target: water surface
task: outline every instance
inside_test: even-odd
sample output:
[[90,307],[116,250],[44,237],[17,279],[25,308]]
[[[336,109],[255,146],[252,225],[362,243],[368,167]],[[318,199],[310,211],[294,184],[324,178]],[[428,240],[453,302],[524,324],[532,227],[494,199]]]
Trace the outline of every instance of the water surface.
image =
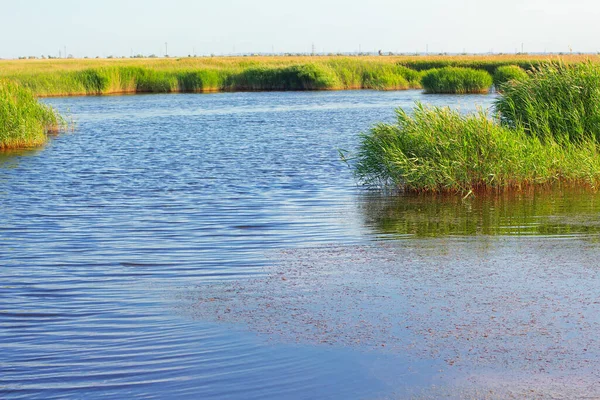
[[[492,103],[492,96],[425,96],[417,91],[392,92],[350,91],[345,92],[184,94],[45,99],[77,122],[75,129],[52,140],[43,150],[0,154],[0,397],[5,398],[335,398],[384,398],[429,393],[435,385],[454,397],[459,387],[493,384],[467,379],[480,365],[472,358],[450,363],[448,356],[468,352],[462,340],[448,351],[433,351],[448,345],[445,337],[424,338],[423,332],[455,321],[426,312],[423,284],[439,290],[435,306],[444,303],[443,288],[461,288],[484,271],[505,271],[488,284],[498,300],[505,295],[499,284],[512,281],[522,257],[541,257],[541,263],[526,264],[535,278],[525,288],[543,294],[547,267],[566,266],[571,278],[557,277],[549,294],[555,301],[577,286],[580,297],[593,297],[598,277],[590,264],[598,228],[599,197],[591,193],[567,191],[496,198],[459,199],[394,196],[366,190],[356,185],[350,169],[339,160],[338,149],[352,151],[358,143],[357,134],[378,121],[393,121],[395,106],[411,107],[415,100],[469,110]],[[592,317],[582,332],[558,327],[550,337],[562,343],[563,335],[573,335],[572,346],[596,344],[586,334],[597,325]],[[301,319],[288,315],[291,298],[301,292],[308,297]],[[498,363],[486,359],[486,366],[506,380],[513,350]],[[579,301],[579,311],[566,298],[564,312],[594,312],[594,302]],[[468,316],[467,296],[453,302],[456,318]],[[566,346],[564,363],[581,358],[582,351]],[[280,272],[307,271],[302,279],[281,280]],[[561,384],[575,375],[561,374],[556,363],[547,376],[558,377]],[[319,314],[328,323],[327,338],[314,322]],[[517,375],[541,364],[518,361]],[[591,345],[585,359],[593,369],[598,360]],[[273,312],[265,313],[265,294],[281,301],[268,304]],[[589,371],[575,377],[588,383],[595,376]],[[419,314],[402,312],[410,304],[418,305]],[[247,287],[229,303],[232,288]],[[445,276],[433,273],[445,265],[452,265]],[[485,263],[474,275],[465,267]],[[417,328],[390,329],[401,322]],[[469,292],[480,301],[486,290]],[[556,356],[557,352],[539,352],[540,357]],[[413,352],[405,347],[407,340],[414,341]],[[295,283],[292,292],[280,283]],[[390,259],[410,260],[395,265]]]

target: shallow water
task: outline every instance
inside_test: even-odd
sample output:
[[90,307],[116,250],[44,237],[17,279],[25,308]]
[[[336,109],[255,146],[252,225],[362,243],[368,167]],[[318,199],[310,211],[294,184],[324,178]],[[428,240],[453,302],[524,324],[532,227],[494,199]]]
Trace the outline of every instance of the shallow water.
[[[417,91],[392,92],[350,91],[303,93],[230,93],[68,98],[45,100],[76,120],[75,131],[60,135],[42,150],[0,154],[0,398],[366,398],[425,396],[437,387],[451,397],[489,384],[467,379],[480,365],[473,358],[450,365],[447,356],[466,351],[462,340],[447,351],[431,351],[449,345],[444,337],[424,338],[424,330],[447,326],[448,320],[426,311],[421,286],[460,293],[470,264],[485,265],[478,271],[504,271],[488,283],[497,300],[508,294],[499,287],[515,278],[520,257],[540,257],[542,263],[527,264],[534,279],[515,288],[519,296],[527,292],[544,293],[545,271],[558,265],[574,272],[567,280],[559,274],[549,295],[555,300],[577,286],[580,297],[597,297],[593,253],[599,226],[600,195],[570,190],[470,199],[392,196],[358,188],[349,168],[339,161],[338,149],[353,150],[358,142],[357,133],[380,121],[393,121],[395,106],[410,107],[415,100],[469,110],[490,105],[493,96],[425,96]],[[554,326],[558,342],[570,334],[562,362],[584,359],[592,370],[597,366],[596,348],[583,358],[575,347],[588,339],[597,322],[591,317],[583,332]],[[304,280],[291,279],[309,298],[301,318],[289,317],[290,294],[279,274],[305,269]],[[485,366],[505,381],[512,376],[506,369],[514,350],[496,364],[488,358]],[[560,312],[594,312],[594,302],[572,303],[565,299]],[[416,328],[395,332],[380,321],[411,319]],[[320,314],[321,320],[339,321],[327,329],[328,341],[313,323]],[[357,290],[374,295],[380,291],[388,297],[355,303]],[[460,297],[453,302],[457,317],[465,318],[467,301]],[[560,384],[574,376],[562,374],[558,365],[547,373]],[[409,261],[389,273],[389,258],[405,258]],[[403,313],[410,294],[421,313]],[[527,371],[532,364],[519,360],[513,374]],[[264,295],[279,299],[265,313]],[[576,378],[585,383],[596,378],[587,371]],[[433,273],[450,262],[447,275]],[[370,339],[358,344],[352,331]],[[227,306],[234,289],[237,308]],[[479,300],[487,291],[470,291]],[[358,313],[345,311],[358,306],[366,308]],[[371,277],[378,276],[379,287],[372,286]],[[407,340],[414,342],[413,351],[405,347]],[[418,274],[412,267],[426,265]],[[558,353],[540,351],[541,357]],[[530,312],[540,312],[532,302]]]

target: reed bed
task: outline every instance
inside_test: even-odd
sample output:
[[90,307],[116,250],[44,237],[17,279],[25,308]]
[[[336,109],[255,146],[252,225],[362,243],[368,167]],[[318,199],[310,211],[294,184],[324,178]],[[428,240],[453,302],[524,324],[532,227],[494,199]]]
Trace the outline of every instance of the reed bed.
[[182,92],[298,90],[380,89],[384,90],[416,88],[420,87],[420,73],[395,64],[369,63],[354,64],[337,60],[335,62],[319,64],[314,63],[287,65],[289,66],[251,65],[237,69],[204,69],[158,70],[141,67],[117,66],[90,68],[79,71],[64,71],[14,75],[10,78],[31,89],[40,96],[89,95],[124,93],[159,93]]
[[567,64],[560,62],[553,62],[542,65],[533,72],[528,79],[520,81],[516,84],[503,86],[503,94],[496,102],[495,107],[503,125],[513,128],[523,130],[530,135],[545,141],[555,141],[560,143],[585,142],[590,138],[600,143],[600,66],[590,62],[575,64]]
[[64,121],[51,107],[39,103],[30,90],[16,83],[2,79],[0,83],[0,150],[37,147],[44,144],[47,139],[47,133],[57,131]]
[[520,67],[515,65],[505,65],[497,68],[493,75],[493,82],[495,87],[500,91],[502,90],[502,85],[506,84],[511,81],[528,79],[528,75],[526,71]]
[[487,72],[483,70],[478,70],[469,68],[453,67],[444,67],[444,68],[428,70],[424,74],[421,81],[423,87],[427,93],[454,94],[463,94],[484,93],[488,92],[493,83],[492,76]]
[[[547,56],[519,55],[503,56],[371,56],[351,57],[347,56],[233,57],[200,57],[129,59],[5,60],[0,60],[0,78],[8,78],[30,88],[39,96],[56,96],[156,92],[201,92],[247,90],[327,90],[360,89],[394,90],[420,88],[423,70],[450,66],[469,67],[493,73],[500,65],[518,65],[528,70],[553,57]],[[597,62],[597,56],[564,56],[564,63],[573,63],[591,59]]]
[[466,193],[492,189],[499,190],[515,189],[519,190],[534,185],[550,185],[559,182],[596,187],[600,180],[600,159],[596,142],[590,138],[576,142],[558,142],[549,137],[544,140],[526,133],[523,129],[507,127],[500,124],[484,111],[467,116],[449,108],[427,107],[418,103],[411,114],[402,109],[397,109],[397,122],[393,124],[378,124],[363,136],[355,161],[355,173],[358,179],[367,185],[399,187],[407,191],[424,192],[455,192]]

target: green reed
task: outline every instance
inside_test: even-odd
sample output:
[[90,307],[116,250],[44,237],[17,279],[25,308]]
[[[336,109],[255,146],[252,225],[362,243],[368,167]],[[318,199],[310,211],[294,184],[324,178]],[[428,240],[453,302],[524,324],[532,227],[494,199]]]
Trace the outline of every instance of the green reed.
[[544,140],[553,140],[561,143],[580,142],[591,138],[600,142],[600,67],[592,63],[567,64],[555,62],[545,64],[536,69],[527,80],[521,81],[517,84],[504,86],[502,96],[496,101],[495,106],[503,125],[523,130],[529,134]]
[[511,81],[528,79],[528,75],[526,71],[520,67],[515,65],[505,65],[497,68],[493,75],[493,82],[496,88],[501,91],[502,90],[501,86]]
[[90,95],[125,93],[158,93],[181,92],[301,90],[375,89],[380,90],[397,90],[413,88],[420,88],[421,73],[393,63],[356,60],[340,58],[334,60],[286,65],[266,64],[250,61],[231,65],[196,68],[183,64],[181,68],[161,69],[144,66],[118,65],[84,69],[36,72],[21,72],[7,77],[31,89],[39,96]]
[[492,76],[487,72],[483,70],[477,70],[468,68],[450,67],[444,67],[444,68],[428,70],[424,74],[421,81],[423,87],[427,93],[467,94],[470,93],[487,93],[492,85],[493,81]]
[[46,142],[48,132],[56,131],[62,125],[63,121],[51,107],[39,103],[30,90],[7,80],[0,80],[0,150],[34,147],[42,145]]
[[508,128],[499,124],[483,111],[467,116],[449,108],[428,107],[418,103],[411,114],[402,109],[397,109],[397,122],[393,124],[378,124],[363,136],[355,161],[355,174],[363,183],[378,186],[389,185],[411,191],[444,192],[465,192],[489,189],[519,189],[533,185],[567,182],[589,185],[595,187],[600,180],[600,159],[596,142],[589,140],[572,143],[558,143],[550,139],[543,141],[538,138],[527,134],[521,129]]

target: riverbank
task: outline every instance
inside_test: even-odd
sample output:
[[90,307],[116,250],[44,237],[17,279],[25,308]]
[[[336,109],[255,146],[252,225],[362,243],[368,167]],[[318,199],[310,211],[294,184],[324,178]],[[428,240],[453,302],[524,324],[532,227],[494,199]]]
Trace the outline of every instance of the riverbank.
[[549,60],[560,59],[568,63],[599,60],[597,55],[498,55],[492,56],[348,56],[200,57],[128,59],[68,59],[0,60],[0,78],[8,78],[30,88],[38,97],[61,96],[148,93],[288,90],[329,90],[362,89],[393,90],[420,88],[423,71],[443,67],[466,67],[494,73],[499,66],[516,65],[527,70]]

